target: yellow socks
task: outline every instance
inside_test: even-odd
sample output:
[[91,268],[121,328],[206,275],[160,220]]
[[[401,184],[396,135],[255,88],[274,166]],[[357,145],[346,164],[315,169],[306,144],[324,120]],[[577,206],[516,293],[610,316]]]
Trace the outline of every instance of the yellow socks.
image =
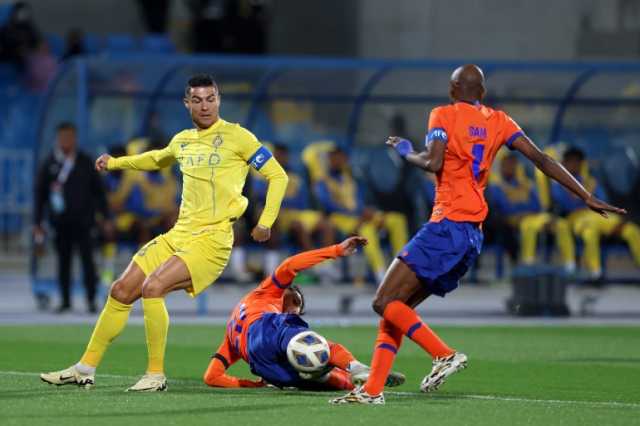
[[169,323],[169,317],[165,303],[164,298],[143,298],[142,301],[144,313],[144,321],[148,352],[148,364],[147,373],[163,374],[164,370],[164,359]]
[[368,244],[363,249],[364,253],[373,272],[376,273],[385,271],[385,262],[383,253],[380,245],[377,228],[370,222],[366,222],[360,227],[359,232],[361,236],[367,238]]
[[98,366],[108,346],[122,331],[127,322],[132,305],[123,304],[109,296],[100,316],[96,324],[88,345],[80,361],[83,364],[92,367]]
[[634,223],[628,222],[623,227],[621,231],[621,236],[627,243],[631,252],[633,258],[637,265],[640,265],[640,227]]

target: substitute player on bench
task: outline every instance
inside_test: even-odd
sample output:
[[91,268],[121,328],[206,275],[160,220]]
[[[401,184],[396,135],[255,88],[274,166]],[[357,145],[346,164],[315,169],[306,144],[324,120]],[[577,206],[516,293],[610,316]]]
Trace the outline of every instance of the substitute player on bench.
[[449,92],[452,104],[433,109],[429,119],[425,152],[414,152],[410,141],[392,136],[386,141],[408,162],[424,170],[436,173],[437,179],[435,205],[430,219],[404,248],[390,266],[374,298],[373,309],[382,317],[373,355],[370,375],[365,385],[340,398],[334,399],[331,403],[384,404],[383,387],[404,335],[414,341],[433,358],[432,372],[421,382],[421,390],[425,392],[436,390],[447,377],[466,366],[468,357],[446,345],[418,316],[414,308],[431,295],[443,296],[457,287],[459,280],[479,255],[483,239],[481,224],[486,217],[488,210],[484,195],[490,169],[498,149],[505,145],[510,149],[519,151],[544,173],[561,184],[582,200],[592,210],[606,217],[607,212],[625,213],[625,211],[601,201],[588,192],[564,167],[540,150],[507,114],[484,106],[481,102],[485,94],[484,76],[480,68],[474,65],[466,65],[456,69],[450,77]]
[[268,150],[259,143],[253,134],[239,125],[227,122],[219,117],[220,96],[217,85],[211,76],[199,75],[190,79],[186,88],[184,103],[196,128],[179,132],[164,149],[150,151],[137,155],[114,158],[104,154],[95,163],[99,171],[124,169],[145,170],[156,170],[178,162],[183,176],[183,189],[179,217],[175,225],[170,231],[155,238],[138,251],[125,271],[112,285],[108,299],[95,327],[87,348],[78,363],[64,370],[40,375],[43,381],[57,385],[76,384],[84,387],[93,385],[95,372],[108,346],[124,329],[134,302],[142,297],[148,354],[148,364],[145,375],[129,391],[161,391],[167,389],[164,371],[164,359],[169,320],[164,298],[170,291],[185,290],[194,298],[218,278],[228,261],[233,243],[232,223],[244,213],[248,202],[241,194],[250,165],[258,170],[269,182],[264,211],[251,235],[256,241],[263,242],[270,238],[270,229],[276,218],[287,186],[287,175]]
[[[205,383],[210,386],[231,388],[263,386],[267,383],[280,387],[297,387],[303,389],[320,389],[351,390],[357,384],[365,381],[369,373],[369,367],[361,363],[343,346],[329,341],[330,355],[328,366],[333,370],[320,372],[315,377],[303,378],[287,359],[287,345],[298,334],[310,330],[309,326],[301,317],[304,310],[304,297],[298,287],[292,285],[294,278],[301,271],[310,268],[327,260],[350,255],[356,252],[357,248],[367,243],[366,239],[354,235],[338,244],[315,250],[303,252],[287,259],[256,288],[242,298],[231,314],[223,341],[212,358],[204,376]],[[241,359],[248,363],[253,373],[259,376],[260,380],[241,379],[225,374],[226,369]],[[386,386],[400,386],[404,381],[404,375],[392,372],[386,380]]]

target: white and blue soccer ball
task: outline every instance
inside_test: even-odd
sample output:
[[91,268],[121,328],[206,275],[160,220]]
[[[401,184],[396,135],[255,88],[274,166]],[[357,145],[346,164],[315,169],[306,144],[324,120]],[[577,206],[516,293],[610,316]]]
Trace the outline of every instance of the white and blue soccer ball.
[[287,345],[287,357],[290,363],[298,372],[305,373],[312,373],[324,370],[328,363],[330,356],[330,348],[325,338],[314,331],[305,331],[294,336]]

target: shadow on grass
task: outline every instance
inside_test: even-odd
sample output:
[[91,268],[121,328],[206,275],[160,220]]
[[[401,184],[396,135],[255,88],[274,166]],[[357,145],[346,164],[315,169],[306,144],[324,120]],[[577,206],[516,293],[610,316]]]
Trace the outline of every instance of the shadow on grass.
[[[26,397],[54,397],[59,395],[67,397],[72,392],[78,392],[82,394],[93,394],[98,391],[92,390],[87,390],[81,389],[76,386],[66,385],[68,386],[59,386],[43,384],[39,389],[16,389],[0,390],[0,400],[19,399]],[[110,390],[123,389],[121,385],[101,385],[99,390]],[[106,393],[100,392],[100,396]]]
[[[217,414],[228,412],[242,413],[275,410],[279,410],[283,408],[292,407],[300,404],[271,404],[257,404],[231,405],[227,407],[211,406],[213,407],[186,407],[179,409],[152,409],[148,411],[128,412],[117,412],[111,411],[102,413],[98,412],[84,414],[77,411],[67,414],[55,414],[56,419],[65,418],[75,419],[82,418],[102,418],[135,417],[146,417],[146,418],[158,416],[183,415],[194,416],[192,415]],[[4,416],[6,418],[51,418],[51,413],[44,413],[40,414],[24,414]]]

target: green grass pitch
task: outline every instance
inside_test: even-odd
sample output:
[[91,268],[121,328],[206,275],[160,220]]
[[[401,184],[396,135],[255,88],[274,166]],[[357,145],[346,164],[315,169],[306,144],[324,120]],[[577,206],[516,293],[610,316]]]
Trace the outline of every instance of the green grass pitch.
[[[201,381],[202,374],[222,334],[223,326],[173,325],[170,330],[167,356],[168,393],[132,394],[123,392],[144,370],[146,359],[143,327],[131,325],[109,350],[99,371],[95,389],[86,391],[73,386],[56,387],[40,382],[36,372],[65,368],[78,358],[91,332],[91,326],[0,326],[0,425],[43,425],[66,424],[107,425],[143,424],[218,425],[386,425],[625,425],[640,424],[640,335],[635,327],[436,327],[445,341],[469,354],[469,368],[454,376],[438,392],[427,395],[418,392],[418,384],[430,367],[430,362],[413,342],[406,340],[395,365],[408,376],[407,384],[386,393],[387,404],[383,406],[329,406],[327,400],[338,393],[303,393],[273,389],[225,390],[208,388]],[[345,344],[364,362],[368,363],[375,334],[374,327],[324,328],[317,329],[329,338]],[[240,363],[230,369],[233,374],[249,376],[248,368]]]

